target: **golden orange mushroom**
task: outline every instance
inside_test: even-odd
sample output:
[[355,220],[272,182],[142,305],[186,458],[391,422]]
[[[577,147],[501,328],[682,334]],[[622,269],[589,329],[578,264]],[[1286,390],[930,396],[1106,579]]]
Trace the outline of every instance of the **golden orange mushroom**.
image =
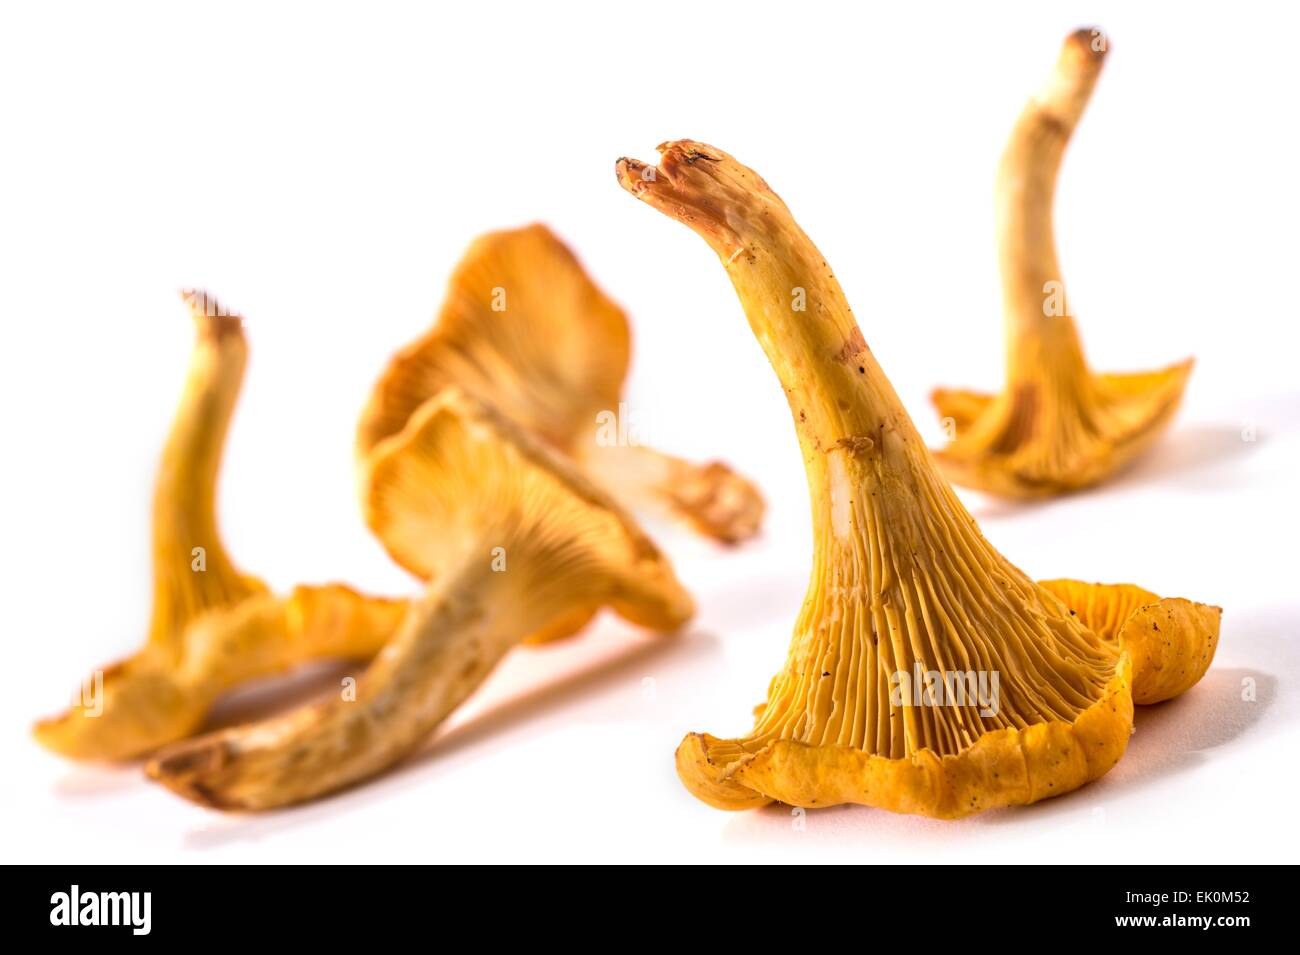
[[702,534],[725,543],[738,543],[758,533],[765,503],[756,487],[719,460],[697,465],[629,440],[602,441],[602,422],[620,413],[622,389],[630,361],[630,335],[626,313],[594,284],[570,250],[544,225],[484,234],[473,243],[454,272],[436,325],[392,360],[375,387],[358,428],[358,454],[363,462],[378,442],[399,431],[418,407],[445,387],[454,385],[493,405],[508,418],[577,460],[586,472],[618,496],[634,503],[655,502],[688,522]]
[[186,292],[183,296],[198,333],[184,392],[164,449],[152,505],[153,609],[145,646],[129,658],[102,668],[85,681],[78,703],[59,715],[37,722],[34,737],[49,749],[74,759],[132,760],[197,730],[219,696],[247,680],[283,671],[299,662],[326,657],[370,657],[377,652],[404,612],[404,602],[364,597],[343,586],[298,587],[287,598],[270,594],[262,581],[237,571],[225,549],[217,527],[215,500],[222,450],[246,365],[247,347],[240,316],[228,312],[204,292]]
[[487,676],[511,647],[560,620],[588,617],[605,605],[635,624],[659,630],[674,630],[693,614],[693,604],[666,559],[628,516],[566,461],[473,397],[450,387],[420,407],[397,433],[379,443],[365,461],[364,495],[379,536],[395,559],[420,569],[432,581],[388,643],[356,683],[354,699],[330,698],[271,719],[199,737],[162,750],[146,767],[150,776],[192,801],[225,809],[266,809],[311,799],[380,773],[409,755]]
[[[678,773],[691,792],[714,807],[739,810],[776,800],[807,808],[851,802],[947,819],[1062,794],[1102,775],[1123,755],[1131,730],[1136,686],[1146,687],[1148,700],[1187,688],[1206,670],[1217,642],[1220,609],[1128,589],[1032,581],[989,543],[943,477],[871,351],[825,259],[763,179],[723,151],[694,141],[664,143],[656,169],[626,158],[616,168],[624,189],[700,234],[719,256],[789,400],[809,479],[815,546],[811,581],[786,660],[749,732],[731,739],[690,733],[677,750]],[[1118,627],[1105,639],[1094,627]]]
[[997,236],[1007,334],[1006,386],[998,396],[941,387],[932,393],[933,402],[949,429],[951,442],[935,456],[951,481],[990,493],[1021,498],[1058,494],[1103,482],[1147,448],[1171,420],[1179,404],[1192,366],[1191,358],[1159,371],[1102,375],[1089,370],[1065,293],[1053,235],[1053,199],[1062,156],[1099,76],[1107,49],[1107,39],[1097,30],[1079,30],[1067,39],[1051,77],[1022,113],[999,165],[996,190]]

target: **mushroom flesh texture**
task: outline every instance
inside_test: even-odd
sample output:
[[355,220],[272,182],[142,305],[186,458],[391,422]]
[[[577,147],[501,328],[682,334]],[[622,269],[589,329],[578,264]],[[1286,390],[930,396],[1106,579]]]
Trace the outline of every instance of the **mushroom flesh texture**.
[[592,282],[570,250],[545,226],[535,225],[515,230],[490,233],[475,240],[455,270],[436,326],[393,358],[375,388],[358,428],[358,453],[363,462],[378,442],[399,431],[416,408],[451,384],[495,406],[503,415],[577,460],[585,471],[616,495],[634,503],[655,503],[687,521],[700,533],[728,544],[746,540],[758,532],[764,508],[762,496],[752,483],[721,462],[694,464],[638,443],[620,398],[630,359],[630,335],[626,314]]
[[[651,175],[639,161],[619,160],[617,174],[624,189],[701,234],[725,264],[748,318],[788,397],[806,466],[812,504],[815,565],[784,668],[773,680],[750,733],[732,740],[691,733],[676,753],[679,775],[693,794],[716,807],[738,809],[779,801],[808,808],[849,802],[945,818],[1062,794],[1104,774],[1122,755],[1131,732],[1135,687],[1145,686],[1155,698],[1187,688],[1207,669],[1217,640],[1219,608],[1155,597],[1135,588],[1035,583],[992,547],[944,479],[866,343],[831,270],[780,199],[756,173],[714,147],[681,140],[660,146],[661,162]],[[1095,629],[1118,622],[1109,640]],[[1178,674],[1166,682],[1157,665]]]
[[995,494],[1021,498],[1053,495],[1089,486],[1107,479],[1150,445],[1171,420],[1179,404],[1192,367],[1191,358],[1159,371],[1100,375],[1089,370],[1065,293],[1053,236],[1053,198],[1064,149],[1087,104],[1106,56],[1106,38],[1097,30],[1080,30],[1067,39],[1050,79],[1020,115],[998,169],[996,192],[997,236],[1007,335],[1006,386],[997,396],[964,390],[936,389],[931,396],[952,441],[935,456],[948,477],[956,483]]
[[162,751],[146,768],[151,776],[194,802],[229,809],[264,809],[311,799],[379,773],[409,755],[482,682],[511,647],[560,620],[587,616],[607,605],[633,623],[660,630],[674,630],[691,616],[694,606],[663,555],[622,510],[563,459],[472,396],[452,388],[423,404],[397,433],[383,440],[366,459],[362,488],[376,531],[393,557],[433,581],[355,686],[355,699],[328,699],[271,719],[193,739]]
[[226,312],[205,292],[183,293],[198,334],[184,391],[164,450],[154,495],[152,519],[153,609],[145,646],[131,657],[92,673],[83,683],[77,703],[62,714],[38,722],[33,730],[38,741],[55,752],[78,759],[123,760],[138,757],[197,730],[217,697],[239,684],[318,657],[373,657],[402,616],[404,603],[361,596],[342,586],[300,587],[287,597],[270,595],[262,581],[238,572],[225,550],[218,530],[215,511],[216,487],[225,437],[241,384],[248,351],[240,317]]

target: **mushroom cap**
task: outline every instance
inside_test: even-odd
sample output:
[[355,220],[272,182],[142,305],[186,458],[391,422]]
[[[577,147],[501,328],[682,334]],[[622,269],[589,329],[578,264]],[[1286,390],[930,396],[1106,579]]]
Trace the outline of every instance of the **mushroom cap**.
[[903,757],[890,758],[845,745],[814,745],[791,739],[774,739],[738,757],[727,752],[725,765],[714,753],[729,743],[704,734],[689,734],[675,753],[679,777],[698,798],[717,808],[729,810],[756,808],[773,800],[810,809],[848,802],[947,820],[997,808],[1026,804],[1071,791],[1105,774],[1123,756],[1132,731],[1133,707],[1127,658],[1121,656],[1100,697],[1070,722],[1055,720],[987,732],[961,751],[941,755],[927,747]]
[[1217,648],[1222,612],[1221,608],[1180,598],[1164,598],[1132,584],[1106,584],[1057,579],[1039,582],[1041,586],[1058,597],[1087,627],[1131,658],[1133,670],[1132,693],[1136,704],[1149,705],[1176,697],[1195,685],[1210,667]]
[[537,440],[481,400],[457,388],[449,388],[420,407],[398,433],[380,442],[365,462],[362,481],[365,518],[393,559],[419,577],[436,579],[466,559],[466,548],[480,549],[485,568],[498,559],[531,599],[558,597],[565,610],[560,626],[608,604],[631,623],[668,631],[683,624],[695,612],[692,599],[678,581],[669,561],[621,507],[583,476],[568,460]]
[[369,597],[338,584],[296,587],[288,596],[260,593],[229,606],[210,609],[189,624],[179,639],[183,650],[179,660],[151,645],[124,661],[105,667],[102,673],[101,711],[97,716],[76,707],[35,724],[34,735],[44,747],[74,759],[114,761],[137,758],[198,731],[213,704],[228,690],[248,680],[281,673],[298,664],[317,659],[368,659],[377,653],[397,627],[407,610],[406,601]]
[[[378,442],[398,431],[422,403],[451,385],[492,404],[506,418],[579,461],[586,472],[623,499],[663,505],[707,537],[732,545],[757,534],[764,510],[763,497],[754,484],[719,460],[697,465],[640,445],[604,444],[600,423],[605,416],[624,413],[620,398],[630,359],[629,325],[623,310],[594,284],[570,250],[545,226],[537,224],[523,228],[489,233],[475,240],[453,274],[435,326],[392,359],[373,390],[358,427],[357,452],[362,462]],[[563,635],[579,624],[574,621],[547,636]]]
[[570,250],[544,225],[536,224],[520,229],[488,233],[475,240],[453,273],[438,321],[430,331],[397,354],[379,380],[361,417],[357,444],[363,458],[381,440],[401,430],[411,415],[427,400],[452,384],[491,403],[507,418],[563,450],[570,450],[580,435],[593,430],[597,413],[616,407],[630,361],[630,334],[625,312],[593,283]]
[[956,437],[933,455],[952,482],[991,494],[1018,499],[1042,498],[1092,487],[1120,473],[1159,439],[1179,408],[1195,361],[1189,358],[1157,371],[1129,373],[1084,373],[1085,378],[1060,374],[1054,389],[1046,382],[1023,383],[996,396],[958,389],[935,389],[930,397],[940,417],[952,421]]
[[960,753],[939,755],[927,748],[904,759],[886,759],[849,747],[826,747],[785,740],[772,742],[730,765],[720,774],[717,750],[727,751],[729,742],[706,734],[688,734],[675,753],[679,775],[697,797],[718,809],[737,810],[760,806],[774,799],[794,805],[812,806],[851,802],[940,818],[953,818],[996,807],[1027,803],[1072,789],[1104,773],[1124,754],[1133,719],[1133,705],[1152,705],[1178,696],[1199,681],[1213,661],[1220,630],[1221,608],[1178,598],[1163,598],[1136,585],[1089,583],[1067,579],[1040,580],[1039,586],[1060,599],[1070,614],[1121,653],[1114,676],[1100,699],[1070,723],[1055,721],[988,733]]
[[166,658],[148,648],[131,657],[103,667],[89,678],[82,695],[95,694],[58,714],[37,721],[32,728],[34,738],[47,749],[70,759],[113,762],[136,758],[168,742],[184,737],[199,726],[208,701],[197,702],[178,679]]

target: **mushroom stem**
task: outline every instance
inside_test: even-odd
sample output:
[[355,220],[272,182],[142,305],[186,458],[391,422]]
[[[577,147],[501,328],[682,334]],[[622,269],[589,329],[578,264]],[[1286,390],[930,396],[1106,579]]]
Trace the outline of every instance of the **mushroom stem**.
[[507,651],[557,616],[551,602],[517,592],[508,581],[510,575],[491,572],[485,551],[476,550],[446,571],[412,606],[390,640],[357,681],[354,696],[328,699],[265,721],[222,731],[170,747],[146,766],[149,775],[190,800],[224,809],[264,809],[311,799],[381,772],[411,753],[483,681]]
[[[624,188],[664,213],[694,228],[718,254],[743,304],[750,325],[784,388],[803,452],[813,504],[814,531],[817,542],[846,540],[852,502],[847,495],[845,462],[886,453],[892,460],[920,445],[919,435],[866,343],[839,284],[824,258],[793,220],[783,203],[759,176],[720,151],[698,143],[683,141],[661,145],[661,162],[654,175],[646,178],[644,164],[626,158],[619,161],[617,173]],[[918,487],[919,472],[903,466],[892,477]]]
[[675,517],[686,520],[704,535],[725,544],[738,544],[755,536],[760,528],[765,507],[764,499],[751,482],[720,461],[697,464],[647,446],[621,444],[595,447],[582,452],[580,460],[588,473],[621,500],[654,505]]
[[248,356],[241,316],[227,312],[208,293],[192,290],[181,293],[196,328],[197,338],[185,387],[162,454],[153,501],[152,534],[154,582],[149,641],[179,659],[180,636],[186,624],[210,608],[229,605],[267,589],[261,581],[240,573],[229,558],[219,533],[216,516],[217,483],[227,433],[240,390]]
[[1040,92],[1030,100],[1016,124],[998,168],[996,188],[996,222],[999,260],[1007,322],[1007,375],[1013,381],[1044,370],[1046,352],[1052,354],[1054,370],[1086,375],[1082,349],[1073,320],[1066,310],[1048,307],[1048,301],[1064,302],[1064,287],[1054,241],[1053,208],[1058,175],[1064,151],[1097,82],[1106,55],[1104,41],[1094,49],[1096,32],[1084,29],[1074,32],[1063,47],[1052,74]]

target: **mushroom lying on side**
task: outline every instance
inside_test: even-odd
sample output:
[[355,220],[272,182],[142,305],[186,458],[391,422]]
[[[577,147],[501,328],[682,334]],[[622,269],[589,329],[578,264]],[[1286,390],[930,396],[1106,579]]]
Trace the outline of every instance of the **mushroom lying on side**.
[[996,191],[997,233],[1007,329],[1006,387],[997,397],[964,390],[936,389],[931,398],[950,429],[951,443],[935,455],[952,482],[1004,496],[1031,497],[1058,494],[1102,482],[1151,444],[1176,413],[1192,366],[1190,359],[1158,371],[1121,374],[1095,374],[1088,369],[1069,308],[1054,245],[1052,211],[1056,181],[1065,147],[1092,93],[1106,53],[1106,39],[1096,30],[1080,30],[1067,39],[1051,78],[1021,114],[999,166]]
[[196,731],[220,694],[249,679],[275,673],[306,660],[328,657],[372,657],[405,611],[403,602],[367,598],[339,586],[297,588],[288,598],[270,595],[261,581],[237,571],[222,545],[215,514],[216,485],[225,437],[242,379],[248,352],[240,316],[227,314],[204,292],[184,294],[198,334],[185,387],[163,454],[152,505],[153,607],[146,645],[129,659],[108,666],[85,681],[81,702],[61,714],[36,723],[33,734],[47,748],[77,759],[128,760]]
[[[694,795],[715,806],[736,810],[778,800],[807,808],[848,802],[948,818],[1065,793],[1103,774],[1123,755],[1131,730],[1135,687],[1145,686],[1150,700],[1187,688],[1206,671],[1216,644],[1220,609],[1122,588],[1097,588],[1065,582],[1037,585],[993,548],[947,484],[866,343],[830,267],[778,197],[757,174],[714,147],[683,140],[661,146],[662,160],[652,176],[641,162],[619,160],[622,187],[703,236],[726,266],[750,323],[786,392],[805,459],[812,501],[815,551],[812,578],[784,668],[774,679],[751,732],[735,739],[689,734],[677,752],[678,773]],[[1089,626],[1122,622],[1108,640]],[[795,289],[803,289],[806,310],[791,309]]]
[[420,567],[433,582],[359,680],[354,700],[330,699],[271,719],[193,739],[162,751],[147,767],[148,774],[192,801],[227,809],[264,809],[311,799],[379,773],[407,756],[481,683],[510,648],[558,620],[589,617],[599,607],[610,606],[632,623],[660,630],[674,630],[691,616],[694,606],[663,555],[624,512],[561,457],[536,442],[478,400],[453,388],[423,404],[396,434],[382,441],[367,458],[363,483],[367,506],[385,546],[401,563]]
[[629,441],[598,442],[602,417],[620,414],[620,397],[630,358],[629,329],[625,313],[592,282],[568,248],[544,226],[535,225],[521,229],[489,233],[475,240],[455,270],[436,326],[393,358],[375,388],[358,428],[358,453],[363,462],[378,442],[399,431],[416,408],[451,384],[494,405],[503,415],[579,461],[585,471],[621,498],[636,502],[656,501],[690,522],[700,533],[728,544],[750,539],[759,529],[765,504],[756,486],[719,461],[697,465]]

